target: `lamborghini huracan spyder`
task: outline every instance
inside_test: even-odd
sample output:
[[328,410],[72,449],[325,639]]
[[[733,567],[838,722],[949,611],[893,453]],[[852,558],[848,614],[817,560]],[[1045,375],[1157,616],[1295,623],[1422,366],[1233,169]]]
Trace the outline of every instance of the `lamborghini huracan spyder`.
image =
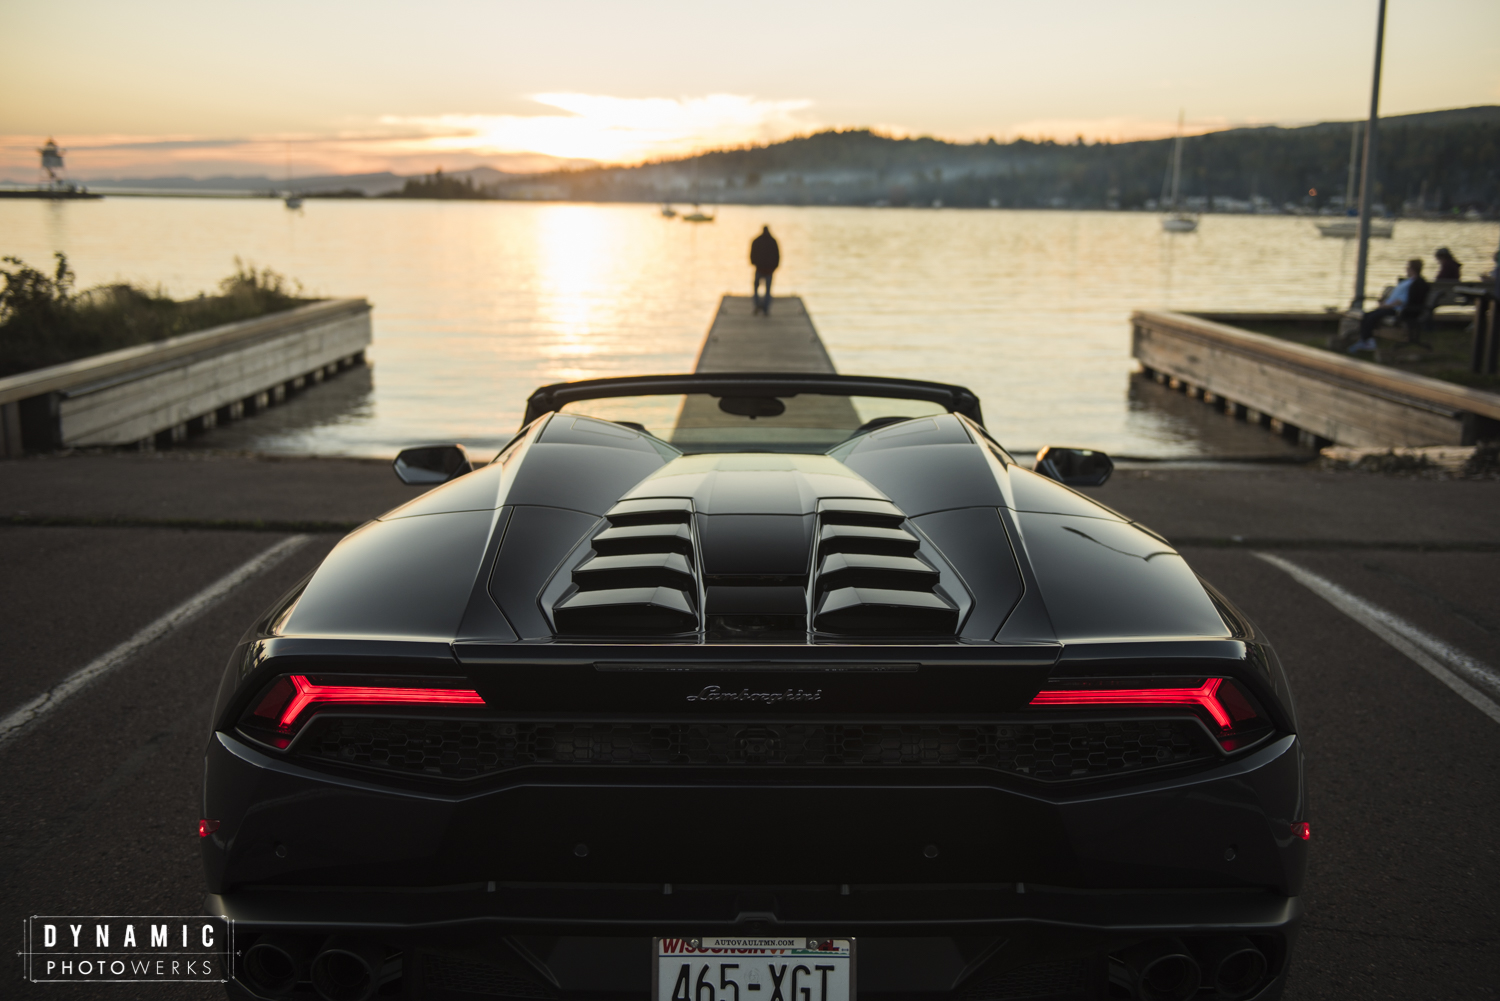
[[996,1001],[1025,998],[1250,999],[1280,995],[1296,929],[1309,833],[1294,705],[1280,662],[1255,627],[1152,530],[1070,488],[1102,484],[1113,468],[1102,452],[1049,448],[1027,469],[985,430],[978,399],[962,386],[849,376],[729,374],[607,379],[542,387],[531,396],[521,432],[490,462],[476,466],[457,445],[406,450],[395,463],[403,481],[441,485],[354,531],[244,635],[222,677],[207,752],[201,840],[212,909],[235,920],[233,996],[664,1001]]

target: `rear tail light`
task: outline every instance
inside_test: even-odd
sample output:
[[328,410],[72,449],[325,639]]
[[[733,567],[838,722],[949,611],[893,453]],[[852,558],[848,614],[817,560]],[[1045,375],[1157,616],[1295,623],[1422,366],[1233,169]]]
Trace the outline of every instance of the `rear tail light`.
[[1187,684],[1169,682],[1127,687],[1107,687],[1103,685],[1075,688],[1044,688],[1030,703],[1032,707],[1047,708],[1076,707],[1154,709],[1186,708],[1198,715],[1227,751],[1245,747],[1249,738],[1258,738],[1271,726],[1236,682],[1222,678],[1207,678]]
[[312,717],[324,709],[338,707],[413,706],[483,706],[484,699],[473,689],[453,687],[433,687],[442,683],[439,679],[380,679],[378,683],[366,684],[337,683],[305,675],[286,675],[276,680],[253,705],[241,723],[279,747],[287,747],[292,736]]

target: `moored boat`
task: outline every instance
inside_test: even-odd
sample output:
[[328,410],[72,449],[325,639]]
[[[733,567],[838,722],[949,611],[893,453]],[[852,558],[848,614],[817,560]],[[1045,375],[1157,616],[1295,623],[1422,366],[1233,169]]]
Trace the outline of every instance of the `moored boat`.
[[[1351,239],[1358,238],[1359,220],[1356,216],[1328,222],[1319,222],[1315,224],[1321,235],[1325,237]],[[1371,219],[1369,230],[1370,237],[1389,239],[1393,236],[1394,220],[1384,219]]]
[[1198,225],[1198,217],[1182,212],[1179,208],[1180,174],[1183,138],[1182,134],[1183,116],[1180,111],[1178,131],[1174,143],[1172,163],[1170,198],[1170,213],[1162,218],[1162,227],[1164,231],[1178,233],[1195,231]]

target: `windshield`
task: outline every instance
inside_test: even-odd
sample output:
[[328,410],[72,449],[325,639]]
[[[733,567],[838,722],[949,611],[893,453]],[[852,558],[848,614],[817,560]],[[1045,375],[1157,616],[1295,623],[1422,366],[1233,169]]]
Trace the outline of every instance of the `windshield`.
[[707,393],[616,397],[569,402],[559,410],[638,427],[688,453],[738,451],[823,452],[859,431],[898,421],[949,412],[942,404],[921,400],[808,393],[746,396],[714,396]]

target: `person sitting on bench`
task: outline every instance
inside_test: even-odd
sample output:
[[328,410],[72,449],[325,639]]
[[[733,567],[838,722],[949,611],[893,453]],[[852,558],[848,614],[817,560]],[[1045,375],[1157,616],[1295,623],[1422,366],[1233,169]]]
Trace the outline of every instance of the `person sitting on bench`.
[[1422,275],[1423,262],[1419,259],[1408,260],[1406,278],[1398,282],[1379,307],[1364,314],[1359,324],[1359,339],[1347,352],[1351,354],[1360,351],[1373,351],[1376,347],[1374,336],[1375,329],[1388,318],[1412,319],[1420,315],[1426,306],[1429,287]]
[[1449,249],[1445,247],[1439,247],[1435,252],[1435,256],[1439,264],[1439,269],[1436,277],[1436,281],[1460,281],[1462,264],[1456,260]]

